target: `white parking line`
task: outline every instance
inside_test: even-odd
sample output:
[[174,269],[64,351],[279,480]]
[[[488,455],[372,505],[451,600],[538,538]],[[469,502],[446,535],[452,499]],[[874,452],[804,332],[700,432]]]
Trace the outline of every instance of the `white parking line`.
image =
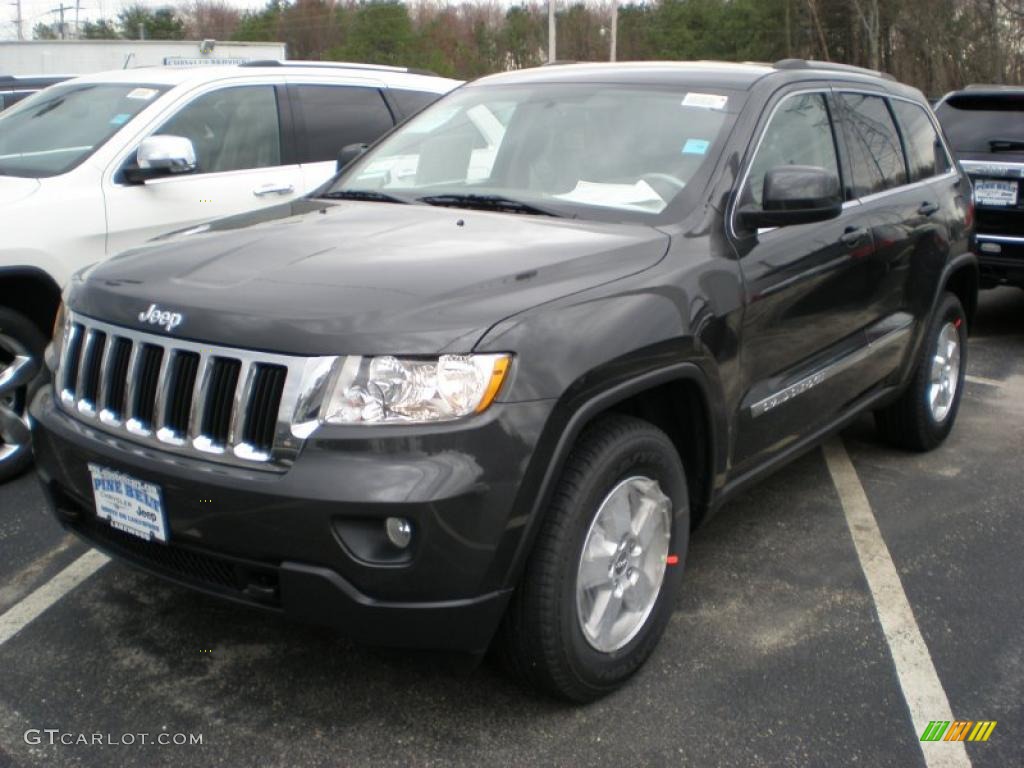
[[[954,721],[949,702],[919,628],[888,549],[881,534],[862,485],[840,438],[836,437],[824,444],[825,459],[839,496],[859,559],[875,604],[878,616],[892,656],[898,678],[918,740],[932,720]],[[970,768],[971,764],[963,742],[919,742],[926,765],[930,768]]]
[[969,374],[964,376],[968,382],[972,383],[981,384],[987,386],[999,388],[1003,386],[1004,382],[997,380],[985,377]]
[[95,550],[90,550],[62,570],[52,579],[35,590],[0,616],[0,647],[64,596],[84,581],[109,561],[108,557]]

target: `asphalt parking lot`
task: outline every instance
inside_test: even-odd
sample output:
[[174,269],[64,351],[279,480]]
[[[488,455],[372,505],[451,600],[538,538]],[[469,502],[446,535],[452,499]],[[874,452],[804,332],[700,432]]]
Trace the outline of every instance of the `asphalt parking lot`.
[[[645,669],[619,693],[583,709],[536,698],[487,665],[469,675],[453,675],[428,658],[384,654],[355,646],[330,631],[291,624],[180,589],[109,562],[6,640],[0,632],[0,766],[327,765],[657,765],[884,766],[963,765],[955,744],[932,744],[926,764],[907,702],[914,694],[914,679],[897,673],[891,643],[848,525],[844,505],[822,451],[815,450],[731,504],[694,536],[682,600],[666,635]],[[928,456],[895,452],[876,442],[870,418],[853,425],[842,436],[955,719],[998,721],[987,743],[967,743],[965,757],[974,767],[1024,765],[1024,560],[1021,556],[1024,434],[1024,291],[1004,289],[985,293],[970,348],[969,377],[957,427],[945,446]],[[34,478],[26,476],[0,489],[0,620],[88,550],[44,515]],[[56,729],[69,734],[202,734],[202,745],[27,744],[29,729]]]

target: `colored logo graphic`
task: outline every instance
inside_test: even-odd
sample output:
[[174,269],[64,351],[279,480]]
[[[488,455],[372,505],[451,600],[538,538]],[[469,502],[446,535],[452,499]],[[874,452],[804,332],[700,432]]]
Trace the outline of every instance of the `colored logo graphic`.
[[930,721],[921,737],[920,741],[977,741],[982,742],[988,740],[998,721],[936,721]]

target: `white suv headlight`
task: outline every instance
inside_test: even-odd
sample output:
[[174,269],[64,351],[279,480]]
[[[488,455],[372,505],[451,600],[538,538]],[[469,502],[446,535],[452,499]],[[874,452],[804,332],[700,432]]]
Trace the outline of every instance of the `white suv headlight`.
[[448,421],[486,410],[497,395],[509,367],[510,356],[502,354],[444,355],[436,359],[404,359],[391,356],[371,357],[347,357],[339,361],[340,369],[323,411],[322,421],[334,424],[418,423]]

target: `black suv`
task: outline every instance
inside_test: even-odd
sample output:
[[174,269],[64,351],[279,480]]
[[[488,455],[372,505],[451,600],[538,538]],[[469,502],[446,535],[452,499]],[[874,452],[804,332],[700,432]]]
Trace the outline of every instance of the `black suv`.
[[0,76],[0,111],[12,106],[32,94],[50,86],[68,80],[71,76],[6,76]]
[[1024,175],[1024,87],[985,85],[974,85],[944,97],[936,106],[936,113],[963,168],[973,181],[977,220],[976,235],[982,287],[1010,284],[1024,287],[1024,201],[1020,188]]
[[655,63],[561,66],[496,75],[458,89],[381,140],[310,198],[131,252],[79,274],[70,284],[49,356],[55,379],[31,403],[39,474],[60,521],[105,551],[191,587],[304,619],[335,624],[362,641],[481,654],[496,639],[513,669],[549,691],[577,701],[592,699],[618,687],[649,656],[677,604],[690,530],[737,492],[866,411],[874,411],[883,436],[911,450],[933,449],[952,429],[963,383],[968,322],[976,302],[977,266],[969,248],[969,186],[953,165],[922,94],[871,72],[788,60],[773,66]]

